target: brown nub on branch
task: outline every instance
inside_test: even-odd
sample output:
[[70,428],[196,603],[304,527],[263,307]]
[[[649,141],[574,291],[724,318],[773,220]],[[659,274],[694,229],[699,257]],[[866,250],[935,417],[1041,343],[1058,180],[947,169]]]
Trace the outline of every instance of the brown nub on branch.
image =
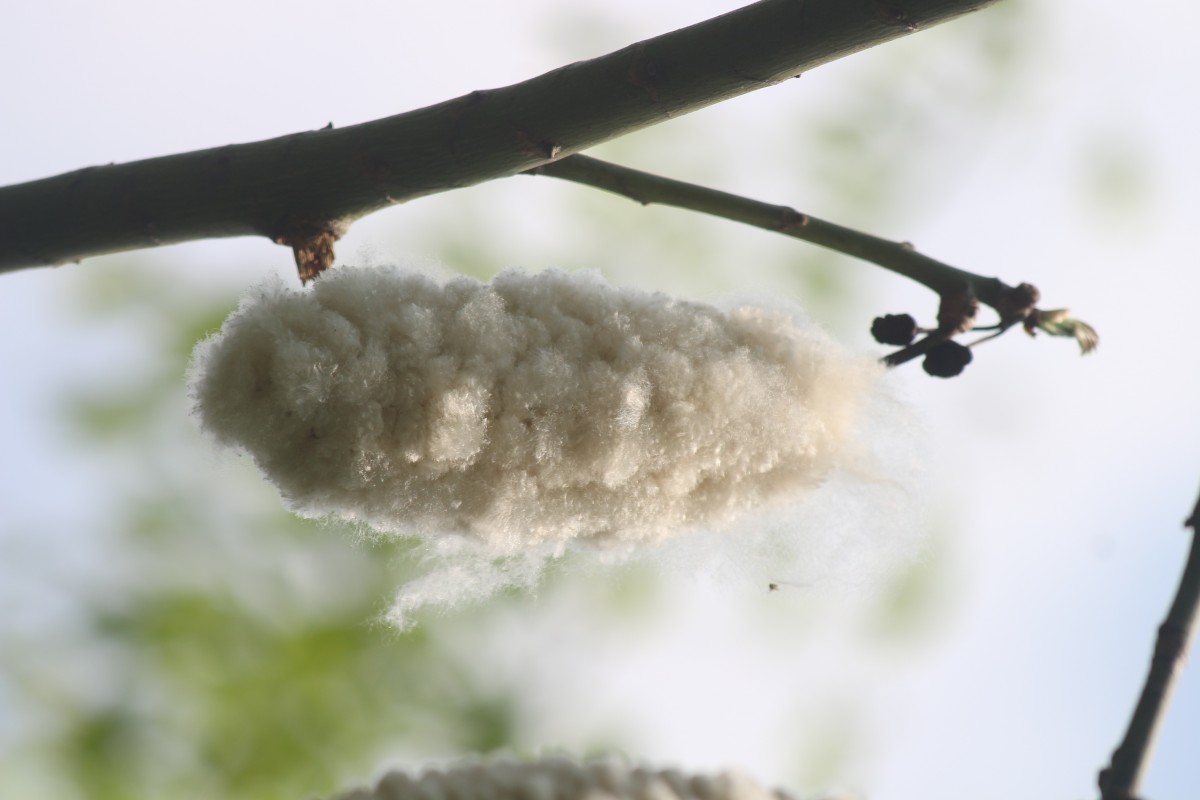
[[952,340],[947,340],[934,345],[926,354],[922,365],[925,372],[933,377],[947,378],[954,377],[960,374],[973,358],[971,350],[966,346]]
[[305,223],[294,223],[286,232],[274,237],[274,241],[279,244],[292,247],[299,278],[302,285],[315,278],[332,266],[335,258],[334,244],[344,231],[345,225]]
[[1036,309],[1037,304],[1040,300],[1040,291],[1032,284],[1024,282],[1015,287],[1005,287],[1001,292],[995,309],[1001,318],[1001,326],[1007,327],[1017,322],[1026,320]]
[[939,332],[952,336],[969,331],[973,328],[980,308],[980,302],[973,291],[968,289],[962,291],[950,292],[942,294],[937,317]]
[[878,343],[897,346],[907,346],[911,344],[917,335],[919,329],[915,319],[910,314],[889,314],[874,319],[870,330],[873,337]]

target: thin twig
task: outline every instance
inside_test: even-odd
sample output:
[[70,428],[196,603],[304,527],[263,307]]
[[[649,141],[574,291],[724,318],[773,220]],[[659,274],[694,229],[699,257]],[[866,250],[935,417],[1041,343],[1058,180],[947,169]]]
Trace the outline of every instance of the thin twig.
[[369,123],[83,170],[0,189],[0,271],[73,261],[100,254],[206,238],[259,234],[297,246],[306,254],[338,236],[345,224],[370,212],[415,198],[502,177],[752,90],[775,84],[830,61],[985,6],[996,0],[762,0],[744,8],[588,61],[576,62],[519,84],[485,91]]
[[787,206],[769,204],[705,187],[659,176],[581,155],[575,155],[530,170],[530,174],[548,175],[606,190],[645,204],[662,204],[705,213],[780,233],[871,262],[928,287],[944,298],[964,294],[994,308],[1010,325],[1014,314],[1012,302],[1014,289],[998,279],[981,276],[935,260],[918,252],[910,244],[890,241],[818,219]]
[[1193,529],[1193,540],[1181,581],[1165,620],[1159,628],[1150,668],[1140,697],[1123,740],[1113,754],[1110,766],[1099,773],[1099,784],[1103,800],[1129,800],[1136,798],[1173,690],[1182,670],[1200,606],[1200,497],[1184,525]]

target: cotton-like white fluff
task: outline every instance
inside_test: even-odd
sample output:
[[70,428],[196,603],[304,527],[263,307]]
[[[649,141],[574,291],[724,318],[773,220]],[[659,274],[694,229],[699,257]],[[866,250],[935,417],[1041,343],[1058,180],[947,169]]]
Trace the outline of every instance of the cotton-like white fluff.
[[309,291],[288,290],[277,284],[258,290],[196,354],[192,388],[201,425],[220,441],[247,452],[298,513],[360,520],[381,531],[427,535],[461,532],[501,553],[534,545],[652,541],[691,528],[719,525],[741,511],[775,503],[817,486],[840,463],[854,439],[856,416],[880,369],[870,359],[850,357],[826,336],[782,312],[749,306],[725,312],[711,306],[612,286],[593,274],[505,272],[486,284],[462,277],[440,282],[423,275],[389,268],[343,268],[323,275]]
[[737,772],[689,775],[673,769],[634,768],[615,760],[580,762],[560,757],[550,757],[531,762],[498,761],[460,764],[444,770],[429,769],[416,776],[399,770],[387,773],[371,788],[357,788],[338,794],[335,800],[787,800],[788,794],[765,789],[751,779]]

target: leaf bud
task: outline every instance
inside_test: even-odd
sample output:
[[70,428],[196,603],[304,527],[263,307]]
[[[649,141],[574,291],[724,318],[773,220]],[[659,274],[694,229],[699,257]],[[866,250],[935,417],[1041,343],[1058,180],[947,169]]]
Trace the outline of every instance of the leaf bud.
[[967,365],[972,361],[973,355],[968,347],[949,339],[932,347],[926,355],[922,365],[925,372],[931,376],[945,378],[953,377],[959,375]]
[[912,343],[917,333],[917,325],[915,320],[910,314],[891,314],[875,318],[871,327],[871,333],[877,342],[888,345],[901,346],[906,346]]

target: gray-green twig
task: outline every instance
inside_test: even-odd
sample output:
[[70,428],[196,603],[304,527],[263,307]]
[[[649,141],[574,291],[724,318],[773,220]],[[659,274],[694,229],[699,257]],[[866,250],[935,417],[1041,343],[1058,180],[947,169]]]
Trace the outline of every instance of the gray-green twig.
[[909,243],[889,241],[804,214],[788,206],[775,205],[613,164],[583,155],[575,155],[536,167],[528,173],[552,176],[616,193],[646,205],[656,203],[697,211],[781,233],[877,264],[934,290],[941,298],[937,328],[927,337],[885,358],[893,366],[925,354],[930,348],[972,328],[980,302],[996,310],[1001,332],[1017,323],[1038,319],[1036,288],[1026,283],[1013,288],[997,278],[988,278],[949,265],[919,253]]
[[910,243],[889,241],[804,214],[788,206],[769,204],[710,188],[648,173],[577,154],[535,167],[526,173],[552,176],[619,194],[646,205],[657,203],[705,213],[790,236],[874,263],[926,286],[939,295],[938,326],[924,338],[889,355],[883,360],[892,367],[924,355],[953,336],[973,329],[980,302],[991,307],[1000,317],[994,333],[983,340],[993,338],[1020,322],[1030,335],[1037,329],[1053,336],[1074,337],[1085,354],[1098,345],[1097,333],[1084,322],[1070,318],[1068,309],[1044,311],[1035,307],[1041,294],[1028,282],[1013,287],[996,278],[984,277],[919,254]]
[[937,261],[918,252],[910,244],[890,241],[822,220],[787,206],[765,203],[729,193],[621,166],[583,155],[576,155],[534,168],[530,173],[551,176],[610,191],[644,204],[661,204],[700,212],[780,233],[871,262],[924,285],[942,296],[965,292],[997,310],[1006,307],[1005,294],[1010,288],[997,278],[987,278]]

